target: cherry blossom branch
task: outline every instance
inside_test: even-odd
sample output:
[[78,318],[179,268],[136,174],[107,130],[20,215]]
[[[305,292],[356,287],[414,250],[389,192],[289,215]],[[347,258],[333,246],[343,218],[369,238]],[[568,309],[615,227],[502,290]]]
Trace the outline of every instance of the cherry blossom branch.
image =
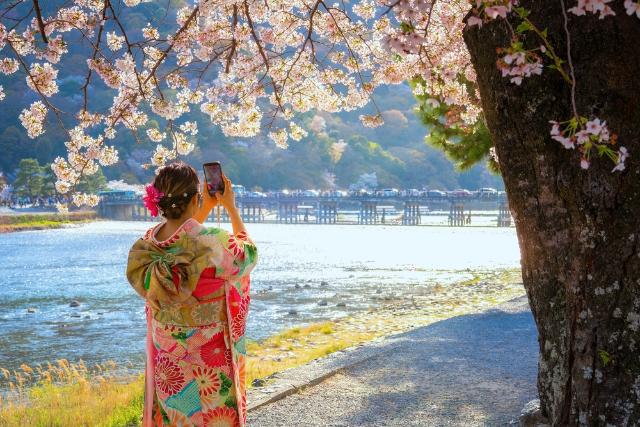
[[41,36],[44,42],[44,43],[48,43],[48,41],[45,30],[45,25],[43,20],[39,2],[38,0],[33,0],[33,6],[35,11],[38,24]]
[[[81,89],[83,93],[83,111],[87,111],[88,103],[88,92],[87,92],[90,82],[92,74],[93,69],[89,67],[85,81]],[[99,51],[99,47],[101,39],[102,34],[104,29],[104,25],[100,25],[96,39],[97,41],[93,48],[92,60],[96,59]],[[104,5],[102,13],[102,22],[106,21],[106,15],[107,9],[109,5],[109,0],[104,0]]]

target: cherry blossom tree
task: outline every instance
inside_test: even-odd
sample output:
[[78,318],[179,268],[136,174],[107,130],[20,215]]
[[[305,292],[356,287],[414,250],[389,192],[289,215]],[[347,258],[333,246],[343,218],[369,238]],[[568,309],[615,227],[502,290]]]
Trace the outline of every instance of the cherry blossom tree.
[[[53,125],[66,129],[68,154],[53,163],[58,193],[72,194],[74,204],[96,205],[97,196],[76,191],[78,180],[118,161],[118,148],[112,144],[118,132],[131,132],[136,139],[149,139],[158,145],[147,166],[156,167],[193,150],[198,125],[183,118],[191,111],[200,110],[229,137],[252,137],[263,131],[283,150],[290,140],[301,140],[308,131],[295,121],[300,113],[315,111],[335,112],[355,110],[375,101],[375,87],[410,81],[422,111],[445,128],[437,142],[446,150],[461,140],[470,147],[482,143],[473,156],[490,155],[503,174],[522,249],[523,278],[540,334],[539,389],[543,413],[553,425],[630,425],[640,422],[640,367],[635,350],[640,340],[639,225],[634,213],[640,205],[639,170],[633,156],[638,143],[640,30],[640,4],[635,0],[364,0],[330,3],[323,0],[196,0],[166,4],[166,13],[141,28],[128,27],[126,12],[141,6],[142,0],[73,0],[62,1],[12,0],[0,5],[0,74],[21,73],[36,98],[30,105],[20,106],[19,117],[29,136],[35,139]],[[72,112],[59,106],[59,83],[67,76],[59,61],[68,53],[71,33],[89,47],[80,99]],[[100,109],[90,93],[100,84],[113,91],[107,108]],[[382,113],[360,116],[364,126],[380,126],[384,121]],[[464,137],[481,130],[485,138]]]

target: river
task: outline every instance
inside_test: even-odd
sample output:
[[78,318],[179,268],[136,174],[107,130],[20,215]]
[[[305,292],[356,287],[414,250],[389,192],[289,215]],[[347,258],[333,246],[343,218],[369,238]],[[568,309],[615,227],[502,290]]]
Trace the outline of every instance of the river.
[[[252,275],[252,302],[248,328],[249,338],[260,339],[292,326],[340,317],[375,306],[377,293],[392,294],[410,287],[445,285],[468,279],[477,271],[519,268],[520,255],[514,228],[489,227],[445,227],[326,225],[248,224],[249,231],[258,246],[259,263]],[[0,235],[0,367],[14,368],[23,363],[33,364],[64,358],[74,361],[81,359],[91,363],[109,360],[141,366],[143,362],[145,327],[143,300],[129,286],[124,274],[128,250],[134,242],[153,223],[100,221],[56,230],[19,232]],[[81,303],[77,308],[69,305],[74,299]]]

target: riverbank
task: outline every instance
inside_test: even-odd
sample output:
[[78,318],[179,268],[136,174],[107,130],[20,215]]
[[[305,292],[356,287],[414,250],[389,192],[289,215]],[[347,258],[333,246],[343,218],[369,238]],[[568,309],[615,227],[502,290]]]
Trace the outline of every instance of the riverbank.
[[72,212],[65,214],[51,212],[35,213],[0,213],[0,233],[33,230],[43,230],[47,229],[60,228],[69,224],[82,223],[93,221],[97,219],[97,215],[95,211],[81,211],[79,212]]
[[[513,270],[475,272],[471,280],[448,285],[436,285],[426,288],[407,288],[407,294],[381,291],[377,307],[351,316],[301,327],[292,328],[261,341],[249,343],[248,349],[247,382],[255,390],[268,389],[273,374],[302,365],[320,357],[382,337],[407,331],[453,317],[485,310],[524,294],[519,271]],[[116,365],[108,369],[101,367],[88,368],[63,362],[48,367],[33,368],[23,365],[20,371],[4,372],[4,382],[13,384],[11,394],[0,401],[0,425],[12,426],[79,425],[117,426],[135,425],[139,421],[142,405],[143,378],[139,375],[120,376]]]

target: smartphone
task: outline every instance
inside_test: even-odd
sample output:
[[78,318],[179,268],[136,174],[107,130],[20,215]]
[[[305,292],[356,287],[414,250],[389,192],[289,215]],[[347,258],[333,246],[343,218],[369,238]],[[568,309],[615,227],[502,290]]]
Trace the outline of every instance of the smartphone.
[[225,186],[224,181],[222,177],[222,171],[220,162],[210,162],[203,165],[204,174],[208,192],[212,197],[217,192],[224,193]]

